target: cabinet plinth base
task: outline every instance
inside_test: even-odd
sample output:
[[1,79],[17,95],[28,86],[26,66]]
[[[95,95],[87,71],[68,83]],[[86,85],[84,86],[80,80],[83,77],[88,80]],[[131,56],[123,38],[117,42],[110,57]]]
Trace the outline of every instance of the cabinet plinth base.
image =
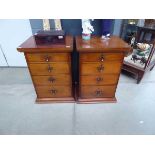
[[77,103],[82,104],[89,104],[94,103],[92,104],[97,103],[116,103],[117,101],[118,100],[114,97],[115,98],[93,98],[89,99],[91,98],[88,99],[78,98]]
[[36,98],[36,102],[39,104],[52,103],[74,103],[75,101],[76,100],[72,97],[67,97],[69,98]]

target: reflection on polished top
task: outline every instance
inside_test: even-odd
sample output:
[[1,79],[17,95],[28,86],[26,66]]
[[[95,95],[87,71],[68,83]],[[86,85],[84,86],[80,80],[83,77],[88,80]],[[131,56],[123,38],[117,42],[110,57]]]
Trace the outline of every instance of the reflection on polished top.
[[83,40],[81,36],[77,36],[79,37],[76,37],[76,44],[77,50],[81,52],[89,49],[90,52],[96,50],[94,51],[99,52],[99,50],[109,51],[112,50],[118,51],[123,50],[121,51],[128,52],[132,50],[130,49],[132,49],[130,45],[129,45],[120,38],[116,36],[111,36],[110,39],[104,40],[106,39],[101,39],[101,37],[97,36],[92,36],[90,40],[87,41]]
[[62,51],[71,52],[73,49],[73,37],[71,36],[66,36],[65,39],[65,44],[63,45],[64,44],[60,45],[61,44],[57,45],[51,44],[46,45],[48,44],[44,45],[37,45],[35,40],[34,36],[32,36],[29,38],[17,48],[18,51],[23,52],[29,52],[31,49],[31,52],[40,52],[40,51],[44,52],[51,51],[51,52],[57,50],[57,52],[60,51],[60,52]]
[[[120,38],[116,36],[111,36],[111,38],[107,40],[100,39],[102,38],[98,36],[93,36],[92,35],[91,40],[87,41],[83,40],[81,36],[77,36],[76,39],[76,47],[79,52],[81,52],[89,49],[90,52],[96,50],[94,51],[98,52],[101,50],[108,51],[112,50],[116,51],[116,52],[121,50],[125,52],[128,52],[132,50],[131,46],[129,45]],[[32,36],[29,38],[17,48],[18,51],[23,52],[29,52],[31,49],[31,52],[45,52],[49,51],[54,52],[56,49],[58,53],[60,51],[62,51],[71,52],[73,49],[73,37],[71,36],[66,36],[65,39],[65,44],[63,45],[55,45],[51,44],[45,45],[37,45],[33,36]]]

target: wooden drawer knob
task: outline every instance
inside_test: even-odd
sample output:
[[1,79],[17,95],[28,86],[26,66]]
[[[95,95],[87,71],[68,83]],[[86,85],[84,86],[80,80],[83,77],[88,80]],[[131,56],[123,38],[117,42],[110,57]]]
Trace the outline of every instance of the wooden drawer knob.
[[97,77],[96,80],[98,82],[103,81],[103,78],[99,77]]
[[97,95],[95,96],[102,96],[103,95],[103,91],[101,90],[96,90],[95,94]]
[[56,79],[52,77],[51,76],[48,80],[49,82],[54,83]]
[[97,67],[97,69],[100,73],[101,72],[105,69],[104,68],[102,64],[101,66]]
[[103,62],[105,58],[103,54],[99,57],[99,60]]
[[51,72],[53,69],[54,68],[49,65],[48,68],[48,72]]
[[56,94],[57,92],[57,90],[53,89],[50,90],[51,94]]
[[44,58],[46,62],[49,62],[50,60],[50,58],[47,54]]

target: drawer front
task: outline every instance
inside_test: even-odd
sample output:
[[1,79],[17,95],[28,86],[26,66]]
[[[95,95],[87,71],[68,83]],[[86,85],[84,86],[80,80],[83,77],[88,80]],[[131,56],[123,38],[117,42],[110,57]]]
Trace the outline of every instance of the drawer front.
[[59,75],[44,76],[33,76],[33,80],[36,86],[37,85],[46,85],[50,86],[63,85],[71,85],[71,76],[68,74],[64,75],[58,74]]
[[68,63],[49,63],[47,64],[29,64],[29,67],[32,75],[50,75],[60,73],[68,73],[66,74],[70,73],[70,64]]
[[80,77],[80,84],[83,85],[112,85],[117,84],[119,74],[103,74],[105,75],[101,75],[95,76],[97,75],[88,76],[90,75],[85,75]]
[[101,64],[102,63],[85,63],[81,64],[81,75],[87,75],[92,74],[90,75],[98,74],[100,75],[106,73],[111,73],[118,74],[120,72],[121,66],[122,63],[118,61],[114,61],[112,62],[108,61]]
[[37,94],[39,98],[55,98],[68,97],[72,97],[71,88],[70,86],[36,86]]
[[70,54],[68,53],[38,53],[34,54],[26,54],[27,60],[30,62],[66,62],[70,61]]
[[90,61],[98,62],[111,61],[115,60],[120,61],[122,60],[124,56],[123,53],[116,53],[118,54],[114,53],[82,53],[81,55],[80,53],[80,58],[81,62],[92,62]]
[[81,86],[81,98],[102,98],[106,97],[109,98],[109,97],[113,97],[115,96],[115,92],[116,86],[114,85],[112,86]]

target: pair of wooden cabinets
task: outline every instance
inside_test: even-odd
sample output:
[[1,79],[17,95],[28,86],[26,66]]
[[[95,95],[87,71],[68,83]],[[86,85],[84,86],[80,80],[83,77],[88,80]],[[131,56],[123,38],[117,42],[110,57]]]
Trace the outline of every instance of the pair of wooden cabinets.
[[37,101],[43,103],[47,101],[54,102],[72,102],[76,101],[80,103],[105,102],[116,102],[115,94],[123,60],[125,54],[131,50],[130,46],[118,37],[114,36],[107,40],[102,40],[101,38],[96,36],[92,37],[90,41],[86,41],[82,40],[81,36],[76,37],[76,44],[77,52],[79,52],[79,71],[74,69],[74,72],[79,72],[79,82],[75,86],[76,81],[73,81],[72,76],[72,64],[75,60],[71,61],[72,57],[73,47],[73,36],[66,36],[65,40],[65,45],[37,45],[33,36],[32,36],[17,48],[19,52],[24,52],[25,56],[31,76],[37,96]]

